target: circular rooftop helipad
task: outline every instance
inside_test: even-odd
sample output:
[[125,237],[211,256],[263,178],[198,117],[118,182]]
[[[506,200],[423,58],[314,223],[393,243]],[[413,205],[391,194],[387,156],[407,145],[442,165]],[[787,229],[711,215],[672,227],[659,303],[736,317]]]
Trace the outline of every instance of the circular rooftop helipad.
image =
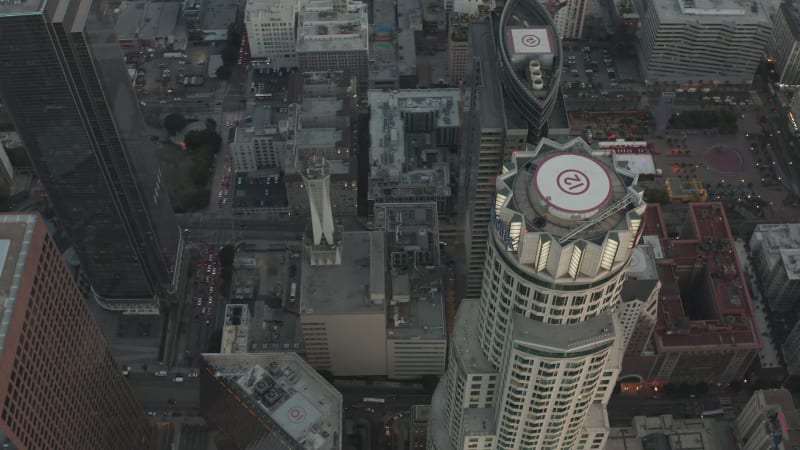
[[612,190],[611,178],[607,168],[597,161],[585,155],[570,153],[560,153],[546,159],[540,163],[534,176],[535,187],[541,197],[548,205],[551,212],[559,216],[590,215],[605,205],[611,196]]

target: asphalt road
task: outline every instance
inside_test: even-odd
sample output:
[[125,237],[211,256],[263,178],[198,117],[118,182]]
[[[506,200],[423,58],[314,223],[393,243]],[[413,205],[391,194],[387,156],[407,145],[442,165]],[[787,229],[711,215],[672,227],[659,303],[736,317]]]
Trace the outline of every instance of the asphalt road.
[[[128,377],[128,381],[132,388],[137,399],[146,411],[162,412],[175,411],[194,413],[199,409],[199,388],[197,378],[184,378],[184,383],[177,383],[173,382],[175,375],[174,371],[165,377],[158,377],[153,374],[161,368],[156,367],[147,372],[133,372]],[[175,399],[175,405],[168,405],[168,399]]]

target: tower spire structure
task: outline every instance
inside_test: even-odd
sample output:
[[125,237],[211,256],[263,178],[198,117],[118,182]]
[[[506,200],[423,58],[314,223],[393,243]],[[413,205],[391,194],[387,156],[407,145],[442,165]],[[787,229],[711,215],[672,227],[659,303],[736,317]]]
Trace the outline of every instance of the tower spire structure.
[[311,265],[317,265],[341,264],[340,238],[334,223],[330,198],[330,171],[327,161],[323,158],[312,157],[307,163],[302,175],[309,199],[312,227],[311,246],[312,250],[311,257]]

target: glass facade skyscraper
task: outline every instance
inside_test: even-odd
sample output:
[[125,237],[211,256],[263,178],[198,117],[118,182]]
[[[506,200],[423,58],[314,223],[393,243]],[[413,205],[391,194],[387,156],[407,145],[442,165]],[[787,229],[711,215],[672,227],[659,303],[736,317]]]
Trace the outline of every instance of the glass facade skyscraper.
[[58,217],[72,240],[96,296],[106,308],[144,313],[157,311],[156,300],[173,286],[173,272],[180,237],[166,189],[162,185],[160,168],[139,109],[113,28],[112,12],[106,0],[24,0],[14,3],[0,0],[0,94],[25,145],[34,168],[46,189]]

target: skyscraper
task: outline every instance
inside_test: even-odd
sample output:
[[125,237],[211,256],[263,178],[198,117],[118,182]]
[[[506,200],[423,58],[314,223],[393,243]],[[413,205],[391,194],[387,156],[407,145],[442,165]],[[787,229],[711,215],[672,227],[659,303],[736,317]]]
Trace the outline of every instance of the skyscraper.
[[617,312],[620,294],[645,210],[640,188],[607,165],[582,152],[558,150],[555,142],[543,140],[534,152],[517,152],[497,179],[493,199],[480,302],[462,301],[451,344],[448,370],[434,394],[431,411],[430,448],[438,450],[467,448],[563,450],[602,448],[609,432],[605,408],[620,368],[623,338]]
[[547,135],[549,117],[559,100],[558,96],[562,69],[562,50],[553,21],[544,6],[538,0],[508,0],[502,10],[494,11],[488,21],[470,22],[468,35],[470,55],[465,74],[464,125],[461,140],[463,144],[459,192],[462,192],[460,210],[464,213],[467,278],[467,296],[475,298],[480,291],[489,220],[488,208],[494,180],[503,163],[509,161],[514,152],[525,150],[527,143],[535,144],[540,137]]
[[158,313],[156,299],[173,285],[173,270],[179,244],[179,234],[166,189],[162,189],[161,173],[123,62],[123,56],[113,32],[112,12],[106,0],[31,0],[22,2],[0,2],[0,59],[4,66],[0,73],[0,94],[24,143],[36,172],[44,185],[59,219],[67,231],[88,275],[96,297],[105,308],[140,313]]
[[140,450],[148,447],[149,432],[143,411],[114,361],[106,341],[92,318],[81,293],[42,220],[35,214],[1,214],[0,219],[0,289],[4,294],[4,302],[0,309],[0,405],[0,432],[17,450],[34,449]]

